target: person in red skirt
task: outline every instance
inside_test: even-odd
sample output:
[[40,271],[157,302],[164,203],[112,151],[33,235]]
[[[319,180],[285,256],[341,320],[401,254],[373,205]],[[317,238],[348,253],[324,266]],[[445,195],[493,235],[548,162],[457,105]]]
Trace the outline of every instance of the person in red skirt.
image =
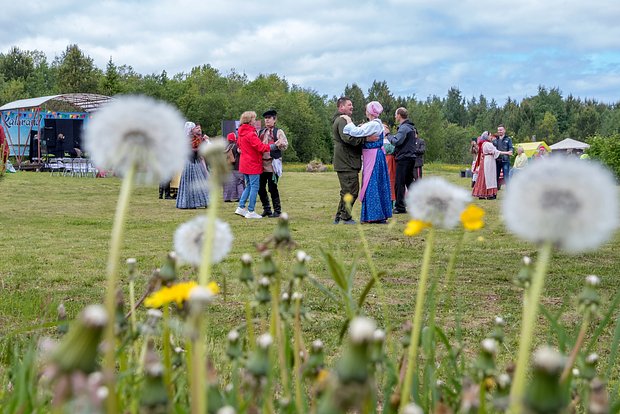
[[472,191],[472,195],[481,199],[496,199],[498,189],[496,159],[501,155],[512,155],[512,151],[499,151],[492,143],[489,133],[486,130],[479,139],[477,156],[473,171],[478,176]]

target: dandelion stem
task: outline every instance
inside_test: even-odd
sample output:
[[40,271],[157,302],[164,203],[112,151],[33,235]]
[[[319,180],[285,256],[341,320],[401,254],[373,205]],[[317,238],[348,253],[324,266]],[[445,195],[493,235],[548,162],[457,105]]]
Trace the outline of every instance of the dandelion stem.
[[[468,233],[467,231],[463,229],[462,234],[449,260],[446,271],[446,304],[445,306],[446,312],[450,312],[452,309],[452,302],[454,286],[455,281],[454,272],[456,260],[459,255]],[[442,316],[442,320],[445,316],[445,312]]]
[[[209,207],[207,213],[207,219],[205,223],[203,246],[202,257],[202,261],[199,272],[199,285],[206,287],[210,280],[212,267],[212,253],[214,240],[215,224],[217,217],[217,212],[220,204],[221,190],[218,185],[211,185],[212,190],[209,195]],[[209,181],[213,184],[217,183],[217,177],[213,176],[218,173],[214,172]]]
[[389,345],[388,347],[391,356],[395,353],[394,344],[391,340],[391,333],[390,318],[388,317],[387,304],[387,300],[385,300],[385,295],[382,284],[379,278],[378,273],[371,254],[368,242],[367,240],[361,223],[358,223],[358,227],[360,238],[371,273],[377,287],[379,298],[379,302],[382,308],[384,324],[387,338],[386,339]]
[[163,375],[169,401],[172,401],[173,397],[172,368],[170,342],[170,311],[168,305],[163,305],[163,319],[162,340],[164,371]]
[[245,303],[245,307],[246,327],[247,331],[248,347],[250,351],[254,350],[255,344],[255,339],[253,315],[251,304],[251,301],[248,299],[246,299]]
[[541,247],[533,276],[529,294],[527,297],[527,302],[528,306],[524,309],[523,319],[521,329],[519,351],[512,388],[511,388],[509,412],[516,414],[521,412],[529,357],[533,339],[533,334],[538,312],[538,305],[543,288],[552,250],[552,242],[545,242]]
[[294,360],[295,382],[295,395],[296,409],[299,414],[305,412],[304,408],[302,390],[302,382],[301,355],[302,349],[301,342],[302,338],[301,333],[301,325],[300,314],[301,300],[295,300],[295,322],[294,333],[295,337],[294,350]]
[[574,364],[580,349],[583,344],[590,321],[591,312],[588,308],[585,312],[584,316],[577,339],[575,344],[570,354],[563,371],[560,377],[560,383],[565,382],[568,378],[572,368]]
[[115,342],[115,304],[117,285],[120,251],[123,241],[123,235],[125,219],[134,182],[136,167],[135,163],[128,168],[126,175],[122,181],[121,188],[117,204],[113,225],[107,265],[107,280],[105,304],[108,317],[108,323],[105,330],[104,337],[105,348],[104,363],[104,374],[109,393],[106,404],[108,413],[114,414],[118,411],[117,406],[118,402],[115,388],[115,353],[116,349]]
[[429,274],[430,261],[432,254],[434,244],[435,228],[431,227],[428,234],[425,248],[416,298],[416,302],[411,333],[411,337],[407,359],[407,367],[401,395],[400,406],[399,411],[402,411],[409,401],[415,368],[420,338],[426,288]]
[[[270,334],[275,338],[276,346],[275,346],[279,361],[281,382],[284,398],[290,401],[290,388],[286,360],[284,339],[282,333],[282,329],[279,311],[279,300],[281,288],[280,271],[277,271],[274,277],[275,281],[272,285],[272,295],[271,302],[272,306],[271,315],[271,321]],[[277,262],[281,264],[280,260]]]

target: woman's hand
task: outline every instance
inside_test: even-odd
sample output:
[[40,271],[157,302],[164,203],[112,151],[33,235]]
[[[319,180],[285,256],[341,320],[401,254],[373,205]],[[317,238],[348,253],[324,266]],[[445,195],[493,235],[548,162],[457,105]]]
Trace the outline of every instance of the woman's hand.
[[339,116],[346,120],[348,124],[353,122],[352,121],[352,120],[350,116],[343,114]]

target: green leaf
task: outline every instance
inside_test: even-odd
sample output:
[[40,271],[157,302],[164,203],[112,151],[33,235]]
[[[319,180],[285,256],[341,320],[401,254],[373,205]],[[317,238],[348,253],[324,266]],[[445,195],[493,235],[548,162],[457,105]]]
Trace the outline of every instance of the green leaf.
[[329,274],[334,281],[340,288],[342,290],[346,292],[348,289],[347,282],[344,275],[344,270],[341,264],[330,254],[321,249],[321,252],[327,264],[328,268]]
[[609,307],[603,318],[599,324],[597,328],[593,333],[587,348],[588,353],[592,352],[594,346],[598,345],[598,338],[602,333],[611,320],[614,313],[620,304],[620,290],[614,298]]
[[[374,285],[375,283],[375,278],[371,276],[364,288],[358,299],[357,305],[358,309],[362,307],[368,294]],[[379,275],[381,275],[385,272],[381,272],[381,274]]]
[[539,308],[542,314],[549,320],[550,324],[550,330],[555,333],[558,339],[558,347],[561,353],[565,353],[567,344],[567,332],[558,322],[559,317],[561,313],[556,317],[551,314],[542,304],[539,304]]
[[338,297],[332,293],[330,289],[318,281],[315,277],[311,276],[309,276],[305,279],[307,280],[320,291],[324,294],[335,304],[339,305],[340,301]]

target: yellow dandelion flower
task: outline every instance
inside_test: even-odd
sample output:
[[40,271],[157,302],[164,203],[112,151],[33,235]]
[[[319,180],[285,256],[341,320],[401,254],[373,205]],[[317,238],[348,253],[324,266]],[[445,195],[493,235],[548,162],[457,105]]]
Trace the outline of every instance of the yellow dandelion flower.
[[207,289],[214,295],[216,295],[220,293],[220,287],[214,280],[207,285]]
[[464,228],[469,231],[475,231],[480,229],[484,226],[484,222],[483,218],[485,214],[483,209],[471,203],[460,215],[460,219],[463,224]]
[[431,223],[418,220],[410,220],[407,224],[407,226],[404,231],[404,234],[408,236],[414,236],[418,234],[423,230],[432,226],[432,224]]
[[174,302],[179,306],[182,306],[185,301],[189,298],[189,292],[198,284],[192,280],[191,282],[186,282],[178,283],[170,287],[164,287],[162,288],[145,299],[145,306],[152,308],[158,308],[168,304]]
[[316,377],[316,382],[320,385],[325,385],[330,375],[329,371],[326,369],[320,369]]
[[478,236],[477,239],[478,242],[484,242],[485,240],[486,239],[482,236]]
[[353,195],[349,193],[348,193],[343,196],[343,201],[347,204],[351,204],[353,201]]

